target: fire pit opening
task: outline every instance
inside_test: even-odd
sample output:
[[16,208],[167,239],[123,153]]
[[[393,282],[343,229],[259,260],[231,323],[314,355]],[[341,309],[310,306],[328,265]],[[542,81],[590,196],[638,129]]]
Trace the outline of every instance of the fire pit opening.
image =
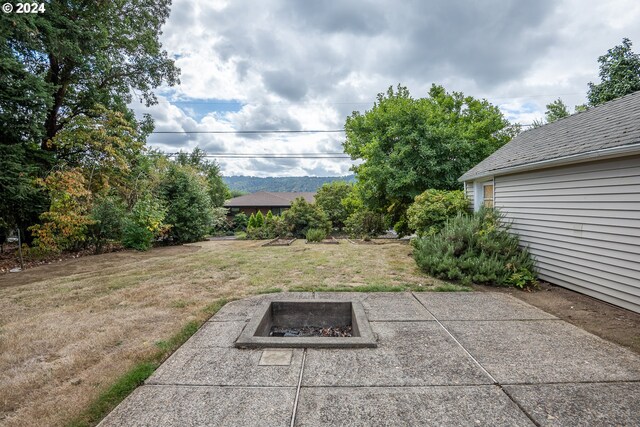
[[311,301],[299,300],[265,302],[256,313],[244,330],[236,342],[236,346],[246,348],[277,347],[326,347],[330,348],[351,347],[376,347],[376,342],[365,313],[361,303],[354,301],[315,300]]

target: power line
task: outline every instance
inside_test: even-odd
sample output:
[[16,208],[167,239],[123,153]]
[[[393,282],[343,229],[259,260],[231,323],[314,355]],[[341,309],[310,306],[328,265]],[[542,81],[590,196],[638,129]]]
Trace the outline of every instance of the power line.
[[[241,159],[254,159],[258,158],[269,159],[345,159],[349,160],[352,157],[345,155],[275,155],[261,155],[253,154],[255,155],[233,154],[208,154],[201,156],[207,158],[218,158]],[[166,154],[170,157],[174,157],[176,154]]]
[[[320,153],[316,152],[302,153],[249,153],[227,152],[208,152],[202,154],[202,157],[209,158],[220,158],[243,159],[265,158],[266,159],[352,159],[347,153],[334,152],[328,152]],[[188,155],[190,153],[180,152],[175,152],[171,153],[163,153],[168,156],[173,157],[182,154]]]
[[352,159],[348,156],[244,156],[222,155],[207,155],[202,157],[211,158],[219,158],[242,159],[254,159],[258,158],[269,159],[305,159],[309,160],[314,159],[344,159],[348,160]]
[[178,131],[154,131],[150,133],[154,134],[257,134],[280,133],[342,133],[346,130],[340,129],[329,130],[249,130],[227,131],[188,131],[184,130]]
[[[244,155],[251,156],[274,155],[278,156],[295,155],[307,156],[320,155],[338,155],[347,156],[348,154],[341,152],[321,152],[289,153],[265,152],[261,153],[249,152],[207,152],[203,155],[217,156],[215,155]],[[165,153],[166,155],[173,156],[183,154],[188,155],[192,153],[186,152],[173,152],[171,153]]]

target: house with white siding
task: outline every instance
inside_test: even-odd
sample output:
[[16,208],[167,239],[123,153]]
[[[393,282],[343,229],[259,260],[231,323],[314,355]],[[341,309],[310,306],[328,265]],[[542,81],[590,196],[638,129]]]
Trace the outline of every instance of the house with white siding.
[[539,279],[577,291],[636,312],[640,312],[640,91],[522,133],[459,178],[475,211],[484,205],[499,208],[511,226],[511,231],[518,234],[522,245],[527,246],[536,260]]

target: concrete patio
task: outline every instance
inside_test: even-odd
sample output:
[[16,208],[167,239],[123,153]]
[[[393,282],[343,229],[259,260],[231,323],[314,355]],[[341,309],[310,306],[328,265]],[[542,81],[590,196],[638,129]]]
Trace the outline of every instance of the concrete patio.
[[[505,294],[489,293],[404,293],[299,293],[266,295],[229,303],[176,352],[140,387],[103,420],[100,426],[293,426],[452,425],[531,426],[638,425],[640,421],[640,356],[619,346],[599,338]],[[258,306],[265,300],[294,299],[354,299],[362,302],[378,342],[378,347],[371,349],[333,349],[245,350],[234,348],[234,343]]]

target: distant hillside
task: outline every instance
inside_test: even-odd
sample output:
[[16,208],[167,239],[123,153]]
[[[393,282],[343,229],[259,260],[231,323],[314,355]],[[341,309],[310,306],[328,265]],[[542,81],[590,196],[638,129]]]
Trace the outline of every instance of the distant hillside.
[[355,178],[352,174],[348,176],[334,177],[313,177],[309,176],[289,177],[268,177],[264,178],[249,176],[237,176],[223,177],[224,182],[226,183],[230,190],[234,190],[251,193],[260,191],[283,192],[301,191],[302,192],[312,192],[316,191],[325,183],[337,181],[355,182]]

